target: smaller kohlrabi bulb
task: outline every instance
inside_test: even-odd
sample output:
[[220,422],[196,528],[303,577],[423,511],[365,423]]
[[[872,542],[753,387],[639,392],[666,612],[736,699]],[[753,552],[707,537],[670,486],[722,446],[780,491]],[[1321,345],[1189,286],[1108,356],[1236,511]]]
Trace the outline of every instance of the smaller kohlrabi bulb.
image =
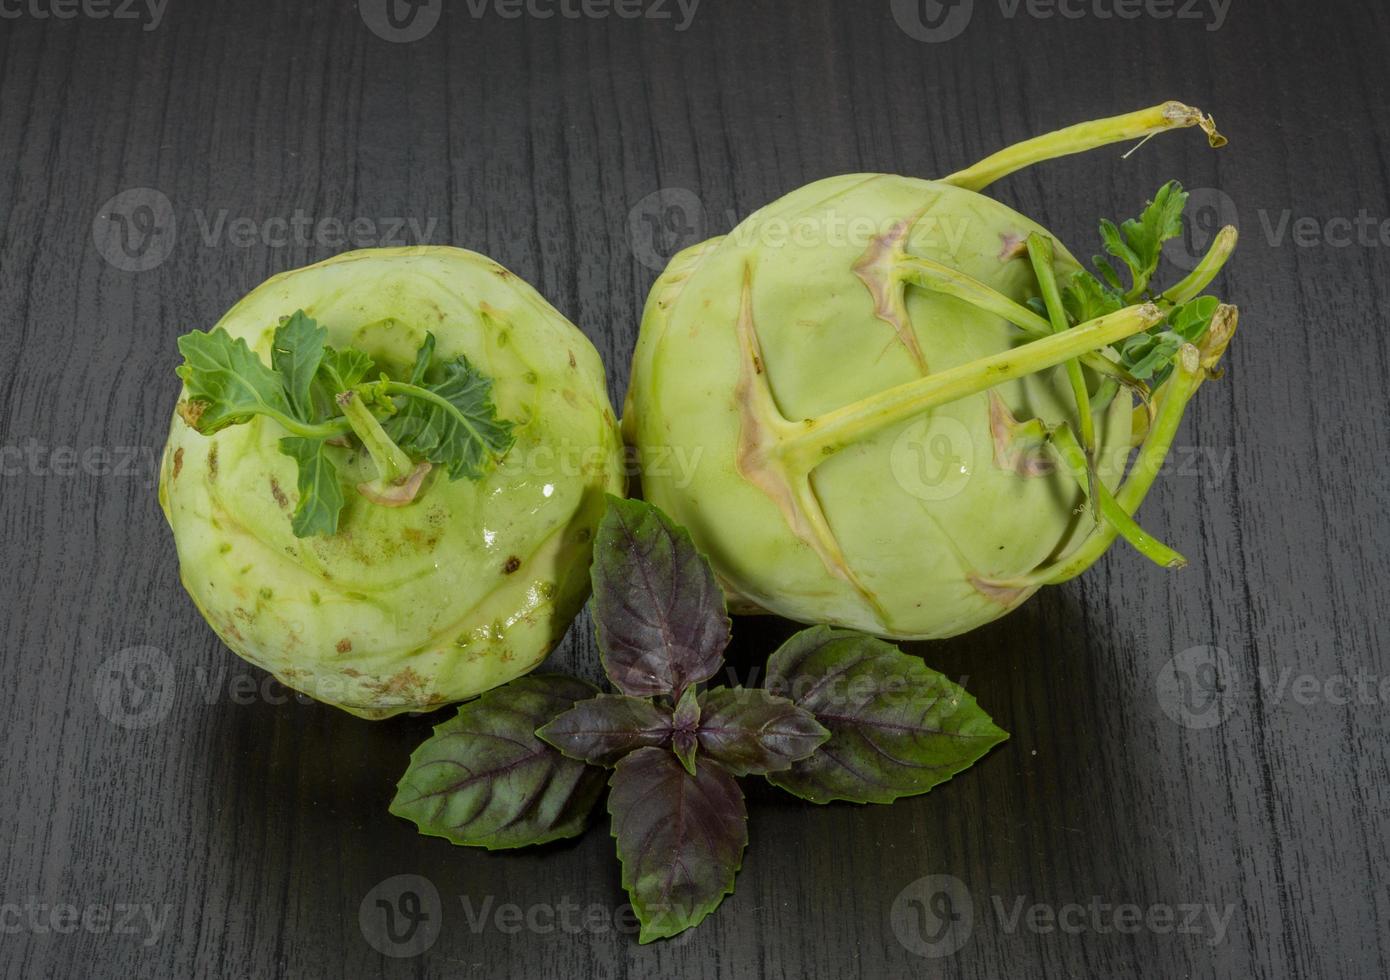
[[983,186],[1028,164],[1103,144],[1196,124],[1221,144],[1208,116],[1176,102],[1084,125],[1022,143],[941,181],[859,173],[820,180],[760,209],[727,235],[680,253],[656,283],[643,318],[623,426],[641,461],[643,495],[687,528],[715,567],[734,611],[770,611],[802,622],[835,624],[893,638],[935,638],[961,633],[1004,615],[1042,586],[1079,574],[1122,535],[1163,566],[1183,560],[1140,530],[1131,518],[1159,470],[1188,399],[1220,358],[1235,326],[1235,310],[1201,294],[1236,242],[1228,228],[1189,276],[1162,294],[1149,286],[1163,243],[1180,232],[1184,194],[1176,183],[1163,188],[1138,222],[1102,225],[1109,259],[1093,277],[1040,225],[978,192]]
[[211,332],[183,337],[185,388],[162,461],[160,500],[176,540],[182,582],[207,621],[233,651],[299,691],[368,719],[433,708],[478,694],[534,668],[560,640],[587,597],[592,538],[608,494],[625,491],[622,447],[599,356],[586,337],[522,280],[483,256],[452,247],[361,250],[272,278],[243,298]]

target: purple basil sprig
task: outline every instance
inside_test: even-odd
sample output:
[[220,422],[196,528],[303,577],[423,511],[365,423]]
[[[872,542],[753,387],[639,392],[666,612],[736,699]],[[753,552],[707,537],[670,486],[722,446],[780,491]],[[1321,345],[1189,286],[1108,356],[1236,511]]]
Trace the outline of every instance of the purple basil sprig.
[[882,802],[922,793],[967,767],[1006,737],[963,689],[886,642],[854,632],[818,627],[797,633],[770,658],[764,688],[699,688],[721,667],[731,628],[713,572],[686,532],[653,505],[610,497],[595,540],[592,607],[604,671],[619,693],[599,693],[583,682],[540,676],[520,678],[465,706],[414,754],[391,811],[416,822],[421,831],[473,846],[516,847],[580,833],[599,792],[603,768],[610,768],[608,806],[624,884],[641,925],[640,942],[676,935],[703,920],[731,893],[747,842],[747,813],[737,778],[755,774],[808,801]]

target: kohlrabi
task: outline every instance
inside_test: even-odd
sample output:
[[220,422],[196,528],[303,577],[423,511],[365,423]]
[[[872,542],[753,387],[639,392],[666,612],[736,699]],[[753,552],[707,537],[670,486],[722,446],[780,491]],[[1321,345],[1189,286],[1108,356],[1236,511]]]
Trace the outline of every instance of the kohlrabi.
[[194,331],[179,339],[184,387],[163,460],[159,497],[175,535],[183,583],[211,626],[234,651],[295,689],[364,717],[378,718],[468,698],[533,669],[561,638],[586,597],[593,532],[603,512],[605,493],[623,492],[622,448],[597,352],[582,334],[523,281],[487,258],[452,247],[363,250],[275,277],[246,296],[209,332]]
[[[940,181],[859,173],[820,180],[756,212],[727,235],[678,254],[652,291],[642,325],[623,424],[644,463],[643,494],[686,527],[713,563],[735,611],[768,610],[799,621],[835,624],[900,639],[955,635],[1002,616],[1044,585],[1068,580],[1093,564],[1120,535],[1163,566],[1181,566],[1182,557],[1146,534],[1132,518],[1163,464],[1188,401],[1203,380],[1213,375],[1236,326],[1236,309],[1203,294],[1236,245],[1234,228],[1224,229],[1188,276],[1162,291],[1153,282],[1164,243],[1180,234],[1186,195],[1175,182],[1162,188],[1137,220],[1101,224],[1105,257],[1089,272],[1043,227],[978,192],[995,180],[1042,160],[1181,127],[1201,126],[1214,147],[1224,142],[1208,117],[1188,106],[1171,103],[1028,140]],[[675,455],[699,461],[689,472],[653,464]]]

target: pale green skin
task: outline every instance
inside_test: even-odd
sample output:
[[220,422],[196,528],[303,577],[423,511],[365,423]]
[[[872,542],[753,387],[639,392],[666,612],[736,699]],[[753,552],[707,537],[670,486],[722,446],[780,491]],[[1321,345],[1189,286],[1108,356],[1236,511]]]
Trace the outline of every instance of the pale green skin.
[[269,344],[278,319],[300,308],[328,329],[328,344],[359,347],[396,377],[406,376],[427,331],[435,334],[439,360],[463,354],[493,380],[493,399],[500,417],[515,422],[515,446],[482,480],[451,480],[437,467],[412,504],[387,508],[363,498],[354,487],[378,474],[365,452],[336,449],[348,499],[336,536],[295,538],[289,520],[297,499],[295,463],[276,448],[282,427],[263,416],[204,437],[175,416],[161,467],[160,500],[175,536],[183,584],[212,627],[234,652],[308,695],[368,719],[428,709],[476,695],[535,668],[560,640],[587,597],[592,536],[604,508],[604,495],[626,489],[621,444],[599,356],[584,335],[521,280],[486,257],[460,249],[433,246],[357,251],[270,279],[239,302],[218,324],[269,362]]
[[[746,275],[765,374],[780,414],[790,421],[809,419],[924,375],[914,357],[876,310],[870,292],[853,270],[875,234],[927,208],[907,239],[907,251],[963,271],[1020,303],[1037,293],[1036,279],[1026,257],[1000,259],[1004,234],[1023,238],[1042,227],[988,197],[945,183],[891,175],[858,174],[831,178],[802,187],[751,216],[729,235],[679,254],[654,287],[644,315],[624,417],[625,433],[643,460],[643,495],[686,527],[713,563],[735,611],[765,610],[802,622],[835,624],[901,640],[954,636],[996,619],[1025,601],[1037,589],[993,587],[1028,574],[1076,546],[1093,527],[1075,479],[1061,467],[1049,475],[1024,475],[996,464],[987,391],[936,408],[911,438],[929,445],[939,432],[967,451],[958,491],[944,499],[923,499],[919,485],[900,479],[906,442],[895,443],[921,416],[830,455],[812,471],[812,484],[851,577],[836,572],[792,526],[772,497],[741,474],[737,455],[741,418],[736,386],[744,367],[737,332]],[[1030,338],[1004,320],[950,296],[908,285],[907,317],[931,373],[1025,344]],[[1017,420],[1075,421],[1077,408],[1062,367],[993,388]],[[1096,416],[1099,472],[1107,487],[1118,485],[1130,441],[1131,405],[1125,396]],[[686,486],[681,468],[662,464],[672,451],[699,462]],[[1076,268],[1076,261],[1058,244],[1058,273]]]

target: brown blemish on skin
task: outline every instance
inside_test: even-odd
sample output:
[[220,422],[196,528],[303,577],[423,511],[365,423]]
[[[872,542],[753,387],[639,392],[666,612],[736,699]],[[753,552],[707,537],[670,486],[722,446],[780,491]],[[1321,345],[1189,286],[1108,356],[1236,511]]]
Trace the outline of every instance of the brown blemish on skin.
[[874,305],[874,315],[892,328],[898,340],[924,376],[928,371],[926,361],[908,315],[905,298],[906,282],[896,274],[897,263],[906,255],[907,243],[913,229],[926,211],[926,207],[897,222],[884,234],[873,239],[864,253],[852,267],[852,271],[868,289]]
[[343,638],[338,641],[336,645],[336,649],[338,653],[343,654],[350,652],[353,648],[351,640],[347,638]]
[[174,453],[173,459],[172,478],[177,479],[180,475],[183,463],[184,448],[180,447]]
[[217,443],[213,443],[210,447],[208,452],[207,461],[209,479],[216,480],[218,473],[218,447]]
[[503,567],[503,575],[510,575],[517,571],[521,565],[521,560],[516,556],[510,556]]
[[577,368],[577,362],[574,354],[571,349],[568,353],[568,360],[570,368],[573,369]]
[[438,534],[427,535],[417,528],[407,527],[402,532],[403,539],[409,544],[421,550],[433,548],[438,542],[439,538]]
[[396,695],[407,692],[412,689],[421,690],[425,687],[425,680],[412,668],[407,667],[384,681],[369,683],[365,685],[379,695]]
[[207,407],[207,402],[182,400],[176,404],[176,412],[190,427],[196,430],[199,422]]
[[273,475],[270,479],[270,484],[271,492],[278,506],[283,509],[288,506],[288,498],[276,479]]
[[1025,237],[1016,232],[1000,233],[1001,249],[997,257],[1000,262],[1006,262],[1024,256],[1027,252],[1026,241]]
[[1011,608],[1028,596],[1034,590],[1028,588],[1013,586],[995,582],[984,578],[975,573],[971,573],[968,577],[968,581],[981,595],[1006,607]]
[[989,421],[993,444],[995,465],[1002,470],[1013,472],[1025,477],[1039,477],[1052,474],[1057,467],[1046,446],[1047,433],[1040,420],[1034,419],[1026,423],[1019,423],[995,391],[989,393]]
[[342,668],[341,673],[345,676],[356,678],[361,676],[361,672],[354,668]]

